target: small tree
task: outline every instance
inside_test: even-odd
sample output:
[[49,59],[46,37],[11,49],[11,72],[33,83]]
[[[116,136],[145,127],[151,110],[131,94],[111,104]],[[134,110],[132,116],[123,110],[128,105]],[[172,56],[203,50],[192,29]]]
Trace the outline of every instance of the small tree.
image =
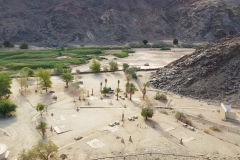
[[60,75],[64,72],[64,65],[59,63],[58,63],[54,65],[54,73]]
[[110,69],[112,71],[117,71],[118,69],[118,64],[116,62],[112,61],[109,63]]
[[11,79],[9,75],[5,73],[0,73],[0,100],[4,98],[6,96],[12,93],[11,92],[10,90],[11,88],[11,83],[12,83]]
[[107,95],[111,89],[111,88],[104,87],[102,91],[102,95],[103,93],[106,97],[106,93]]
[[20,89],[25,88],[25,93],[26,91],[27,86],[28,88],[28,73],[26,71],[22,70],[21,70],[19,74],[20,77],[17,79],[21,87],[22,88]]
[[127,75],[131,76],[131,78],[137,79],[137,77],[136,72],[137,68],[131,67],[132,68],[128,68],[125,72]]
[[45,105],[40,103],[38,103],[36,109],[39,113],[40,112],[41,117],[42,115],[42,114],[45,108]]
[[4,47],[9,48],[15,47],[14,46],[9,40],[5,40],[3,43]]
[[100,72],[101,70],[101,64],[94,59],[93,58],[92,63],[90,67],[91,71],[94,72]]
[[123,71],[125,72],[129,67],[129,66],[127,63],[123,63]]
[[11,114],[11,113],[16,111],[17,105],[16,105],[12,103],[8,100],[0,100],[0,115],[6,116],[10,114]]
[[142,41],[144,45],[147,45],[148,44],[148,40],[144,40]]
[[68,88],[69,84],[69,82],[73,81],[74,78],[71,73],[67,72],[66,73],[62,73],[62,77],[63,79],[66,83],[66,88]]
[[28,77],[30,77],[34,76],[34,72],[31,68],[27,67],[25,67],[20,70],[26,72]]
[[41,68],[39,69],[38,70],[36,75],[40,78],[40,85],[45,88],[47,94],[48,88],[50,88],[52,85],[52,83],[50,79],[51,72],[50,70],[46,70]]
[[58,150],[58,148],[52,141],[42,142],[44,141],[39,141],[37,145],[33,146],[30,150],[23,150],[18,156],[18,160],[50,160],[52,157],[54,152],[55,154]]
[[174,38],[176,39],[173,39],[173,43],[174,45],[178,45],[178,39]]
[[143,108],[141,112],[141,114],[147,121],[148,118],[152,118],[153,116],[153,109],[149,108]]
[[28,44],[24,42],[25,43],[20,44],[20,49],[28,49]]
[[40,130],[42,134],[43,139],[45,136],[47,125],[45,122],[41,121],[40,122],[37,126],[36,129]]

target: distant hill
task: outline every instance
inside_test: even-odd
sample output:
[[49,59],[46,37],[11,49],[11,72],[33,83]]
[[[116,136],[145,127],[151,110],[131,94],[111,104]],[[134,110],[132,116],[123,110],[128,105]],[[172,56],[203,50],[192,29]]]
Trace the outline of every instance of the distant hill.
[[178,60],[171,63],[158,71],[152,78],[151,83],[154,87],[173,92],[179,94],[183,95],[197,98],[213,100],[217,100],[229,104],[235,105],[235,107],[240,107],[240,51],[240,33],[239,35],[231,36],[220,40],[215,43],[207,45],[206,47],[198,50],[193,53],[194,54],[184,56]]
[[147,39],[151,41],[155,41],[163,39],[169,39],[176,37],[182,40],[191,41],[213,41],[231,34],[236,34],[240,32],[240,0],[0,0],[0,41],[7,39],[16,42],[22,42],[24,41],[39,44],[53,46],[69,43],[92,44],[120,44],[133,41],[138,41],[143,39]]

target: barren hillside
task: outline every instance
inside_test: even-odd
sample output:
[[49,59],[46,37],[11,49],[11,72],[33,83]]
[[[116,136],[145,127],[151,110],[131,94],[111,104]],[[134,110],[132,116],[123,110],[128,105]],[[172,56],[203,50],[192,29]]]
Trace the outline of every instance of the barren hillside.
[[21,42],[26,41],[31,43],[48,45],[53,46],[67,43],[96,44],[117,44],[146,39],[153,41],[170,38],[177,37],[182,40],[193,41],[212,41],[230,34],[237,34],[240,30],[240,4],[239,0],[129,0],[44,0],[0,0],[0,40],[8,39],[15,42]]
[[215,43],[209,45],[202,49],[198,50],[192,54],[185,56],[161,69],[155,74],[150,82],[152,83],[154,87],[193,97],[214,100],[224,101],[225,103],[234,104],[239,108],[240,100],[240,60],[240,35],[234,35],[220,40]]

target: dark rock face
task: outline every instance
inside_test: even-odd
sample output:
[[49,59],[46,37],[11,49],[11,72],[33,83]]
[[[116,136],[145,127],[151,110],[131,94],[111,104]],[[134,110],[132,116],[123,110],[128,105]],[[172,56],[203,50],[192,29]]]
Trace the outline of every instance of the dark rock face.
[[235,34],[240,32],[240,4],[239,0],[0,0],[0,40],[8,39],[15,42],[22,42],[24,41],[38,44],[53,45],[59,45],[67,43],[98,44],[117,44],[146,39],[153,41],[163,39],[177,37],[183,40],[208,41],[215,40],[230,34]]
[[206,99],[223,101],[227,103],[234,104],[240,108],[240,35],[235,35],[220,40],[215,43],[207,45],[206,47],[198,50],[193,53],[193,54],[185,56],[174,62],[157,71],[153,78],[150,82],[154,87],[180,94],[192,97]]

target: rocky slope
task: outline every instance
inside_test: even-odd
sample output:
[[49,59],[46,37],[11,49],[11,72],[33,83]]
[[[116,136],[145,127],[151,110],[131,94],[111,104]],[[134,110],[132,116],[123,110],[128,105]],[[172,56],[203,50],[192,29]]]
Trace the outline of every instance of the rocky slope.
[[61,45],[67,43],[94,44],[117,44],[146,39],[153,41],[169,38],[177,37],[182,40],[193,41],[210,41],[215,40],[230,34],[235,34],[240,32],[240,0],[120,0],[29,0],[0,0],[0,41],[7,39],[17,42],[25,41],[38,44],[53,45]]
[[238,107],[240,107],[240,35],[235,35],[220,40],[215,43],[207,45],[206,47],[198,50],[193,53],[193,54],[185,56],[174,62],[157,71],[153,78],[150,82],[154,87],[180,94],[197,98],[207,99],[214,100],[223,101],[226,103],[233,104]]

